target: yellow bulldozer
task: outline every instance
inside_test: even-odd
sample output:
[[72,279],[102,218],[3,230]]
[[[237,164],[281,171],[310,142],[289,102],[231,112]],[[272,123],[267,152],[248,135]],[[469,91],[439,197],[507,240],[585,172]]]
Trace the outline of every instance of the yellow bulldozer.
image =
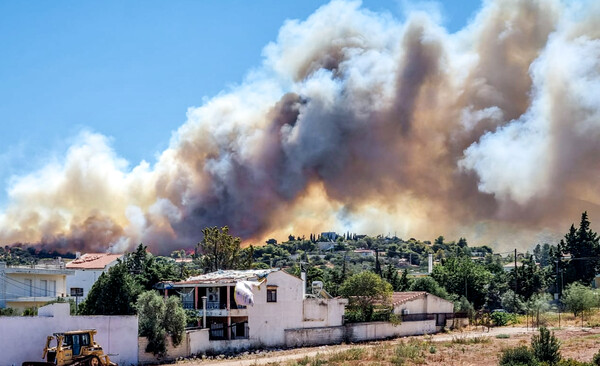
[[[94,335],[98,332],[94,329],[82,330],[70,331],[62,333],[56,333],[52,336],[48,336],[43,352],[42,359],[47,360],[42,362],[32,361],[23,362],[21,366],[118,366],[109,360],[109,356],[104,354],[102,347],[94,341]],[[52,340],[56,340],[56,346],[51,347]]]

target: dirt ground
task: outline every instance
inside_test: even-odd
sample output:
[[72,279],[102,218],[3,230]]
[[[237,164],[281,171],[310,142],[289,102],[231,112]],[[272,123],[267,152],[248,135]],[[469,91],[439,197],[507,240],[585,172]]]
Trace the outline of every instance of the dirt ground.
[[[474,366],[479,365],[497,365],[499,355],[503,349],[523,345],[530,345],[532,335],[537,334],[538,330],[517,326],[486,329],[481,327],[466,329],[462,331],[425,336],[400,338],[392,340],[374,342],[303,348],[243,355],[230,359],[183,360],[171,365],[202,366],[223,366],[280,365],[284,366],[307,365],[323,365],[327,364],[338,365],[393,365],[402,364]],[[561,351],[562,357],[588,362],[600,348],[600,328],[586,328],[569,326],[561,329],[551,329],[562,342]],[[405,357],[400,361],[399,356]]]

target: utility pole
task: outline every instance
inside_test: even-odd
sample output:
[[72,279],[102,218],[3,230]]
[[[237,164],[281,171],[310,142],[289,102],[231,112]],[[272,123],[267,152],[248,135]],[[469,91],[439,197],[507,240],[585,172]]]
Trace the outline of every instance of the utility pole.
[[518,280],[517,261],[517,250],[515,247],[514,254],[514,262],[515,280],[515,284],[514,303],[515,308],[517,303],[516,300],[518,288]]

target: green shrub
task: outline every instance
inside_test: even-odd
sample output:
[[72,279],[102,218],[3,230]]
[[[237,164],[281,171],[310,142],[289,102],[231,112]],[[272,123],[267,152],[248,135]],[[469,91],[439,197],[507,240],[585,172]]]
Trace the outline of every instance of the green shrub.
[[18,313],[14,308],[6,307],[8,308],[0,309],[0,316],[17,316],[18,314]]
[[354,348],[347,350],[339,352],[338,352],[330,356],[328,361],[333,362],[340,362],[352,360],[360,360],[362,356],[363,356],[365,352],[365,348]]
[[506,339],[510,338],[510,335],[508,334],[499,334],[495,336],[498,339]]
[[522,346],[520,347],[505,349],[502,353],[499,364],[501,366],[535,366],[540,365],[536,359],[532,350],[526,346]]
[[592,361],[592,365],[599,366],[600,366],[600,351],[599,351],[595,354],[594,355]]
[[553,332],[551,333],[546,327],[541,327],[539,330],[539,335],[533,335],[531,343],[534,355],[538,360],[542,362],[546,362],[550,364],[555,364],[560,361],[561,357],[559,350],[560,346],[560,341],[555,337]]
[[516,323],[517,319],[517,315],[513,313],[499,312],[492,312],[490,316],[490,317],[492,321],[495,326],[503,326]]
[[576,361],[578,360],[568,359],[562,359],[555,365],[558,366],[590,366],[592,365],[591,363]]
[[423,348],[421,344],[415,340],[406,343],[404,341],[396,347],[395,352],[395,356],[392,360],[393,365],[403,365],[406,360],[410,360],[414,363],[418,363],[424,360]]

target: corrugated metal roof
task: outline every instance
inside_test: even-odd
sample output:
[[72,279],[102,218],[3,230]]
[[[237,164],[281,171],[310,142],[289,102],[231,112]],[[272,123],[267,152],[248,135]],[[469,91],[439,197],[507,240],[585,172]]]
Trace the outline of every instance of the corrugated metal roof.
[[86,253],[80,257],[66,264],[67,269],[103,269],[107,266],[123,256],[123,254],[94,253]]
[[174,286],[180,285],[199,284],[228,284],[246,280],[255,280],[265,278],[268,274],[281,270],[278,268],[273,268],[271,269],[249,270],[220,270],[218,271],[191,277],[183,281],[173,283]]

